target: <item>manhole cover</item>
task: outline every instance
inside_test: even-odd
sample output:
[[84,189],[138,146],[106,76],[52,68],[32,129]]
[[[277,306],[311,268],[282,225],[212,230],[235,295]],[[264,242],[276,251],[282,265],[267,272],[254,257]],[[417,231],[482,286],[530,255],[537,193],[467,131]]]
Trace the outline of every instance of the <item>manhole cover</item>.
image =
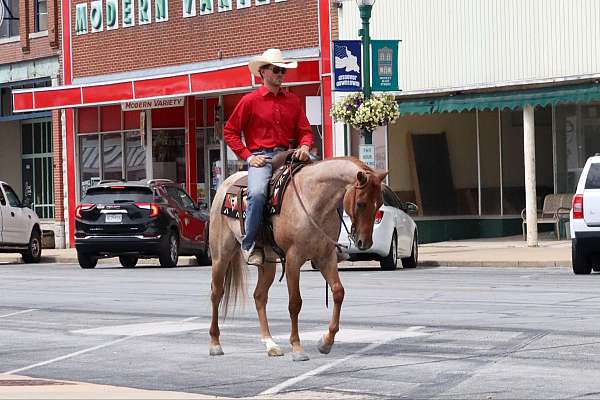
[[53,381],[47,380],[25,379],[22,380],[15,379],[11,380],[0,380],[0,386],[37,386],[60,385],[69,385],[73,383]]

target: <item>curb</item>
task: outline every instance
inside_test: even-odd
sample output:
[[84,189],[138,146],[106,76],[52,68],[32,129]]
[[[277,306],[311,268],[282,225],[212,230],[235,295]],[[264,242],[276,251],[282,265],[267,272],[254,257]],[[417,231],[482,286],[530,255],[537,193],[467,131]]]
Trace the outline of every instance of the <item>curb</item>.
[[465,261],[433,261],[428,260],[419,262],[419,267],[483,267],[498,268],[502,267],[504,268],[508,267],[519,268],[547,268],[551,267],[556,268],[571,268],[572,266],[571,261]]

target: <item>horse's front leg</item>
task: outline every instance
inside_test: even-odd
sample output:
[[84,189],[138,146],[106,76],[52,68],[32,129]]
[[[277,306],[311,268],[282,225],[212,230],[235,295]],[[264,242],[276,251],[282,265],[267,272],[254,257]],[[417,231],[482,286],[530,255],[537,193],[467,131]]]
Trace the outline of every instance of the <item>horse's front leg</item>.
[[330,352],[335,340],[335,336],[339,330],[341,307],[344,299],[345,291],[340,279],[337,264],[337,255],[333,253],[329,257],[322,259],[318,265],[321,266],[320,270],[327,283],[330,285],[334,302],[333,314],[329,324],[328,331],[319,341],[318,349],[321,353],[326,354]]
[[283,352],[279,345],[276,344],[272,338],[269,328],[266,311],[266,307],[268,300],[268,292],[274,280],[276,272],[276,264],[265,262],[262,267],[258,267],[258,278],[256,287],[254,293],[254,298],[259,320],[260,328],[261,341],[265,344],[268,356],[283,356]]
[[301,261],[298,257],[289,255],[289,250],[286,259],[286,276],[289,299],[289,306],[288,306],[291,322],[291,326],[290,343],[292,347],[292,359],[295,361],[305,361],[310,359],[304,351],[301,345],[298,327],[298,318],[302,305],[302,300],[300,292],[299,283]]

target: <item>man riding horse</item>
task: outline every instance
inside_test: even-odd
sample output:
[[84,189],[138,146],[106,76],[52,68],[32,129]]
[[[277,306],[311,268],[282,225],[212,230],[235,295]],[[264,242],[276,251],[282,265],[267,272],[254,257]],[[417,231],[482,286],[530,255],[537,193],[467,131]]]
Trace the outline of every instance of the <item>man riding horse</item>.
[[[287,149],[291,140],[300,144],[293,157],[302,161],[308,160],[310,156],[309,151],[313,144],[313,132],[297,96],[281,88],[284,77],[288,69],[297,67],[297,62],[285,61],[279,49],[268,49],[260,56],[254,57],[249,64],[249,69],[253,75],[262,79],[263,85],[258,89],[245,95],[238,104],[229,119],[224,129],[224,140],[237,155],[248,162],[248,205],[245,224],[246,233],[241,242],[241,250],[247,264],[261,266],[264,261],[264,250],[256,246],[256,238],[262,227],[264,210],[268,195],[268,186],[273,172],[271,161],[276,154]],[[242,131],[245,143],[241,139]]]

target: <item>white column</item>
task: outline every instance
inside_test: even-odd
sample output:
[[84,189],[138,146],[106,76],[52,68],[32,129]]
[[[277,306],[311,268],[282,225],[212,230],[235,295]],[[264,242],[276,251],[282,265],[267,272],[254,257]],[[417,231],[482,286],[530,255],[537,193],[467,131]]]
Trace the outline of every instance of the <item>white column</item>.
[[527,232],[527,245],[530,247],[538,246],[537,216],[536,193],[535,147],[535,137],[534,114],[534,107],[528,105],[523,108],[524,143],[525,184],[526,204]]

